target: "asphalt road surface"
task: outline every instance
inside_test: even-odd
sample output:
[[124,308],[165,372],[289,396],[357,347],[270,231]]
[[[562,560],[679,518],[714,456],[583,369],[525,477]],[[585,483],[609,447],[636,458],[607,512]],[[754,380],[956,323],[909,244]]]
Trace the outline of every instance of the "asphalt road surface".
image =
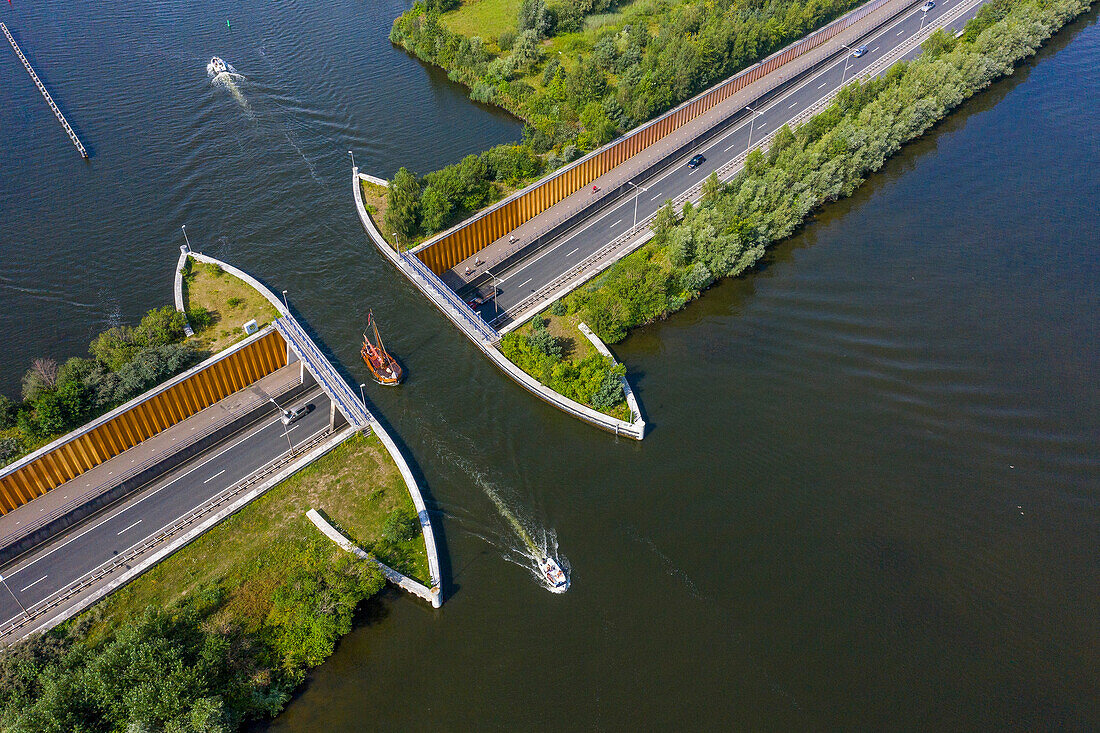
[[329,398],[318,389],[283,407],[314,405],[310,412],[290,425],[286,432],[278,415],[266,417],[162,477],[133,496],[97,514],[2,570],[8,588],[0,588],[0,625],[22,614],[15,597],[25,606],[31,606],[93,571],[116,555],[123,553],[290,450],[290,443],[297,445],[329,427]]
[[[748,149],[750,142],[774,131],[839,87],[926,26],[931,24],[965,0],[937,0],[936,6],[926,13],[915,6],[862,41],[868,51],[858,58],[849,53],[772,96],[753,113],[742,111],[743,120],[715,139],[684,156],[684,160],[642,184],[645,189],[580,224],[558,239],[505,270],[496,273],[499,287],[495,303],[491,300],[476,309],[484,319],[492,324],[498,313],[503,316],[493,325],[500,327],[508,323],[507,312],[525,298],[548,284],[609,242],[632,228],[636,217],[640,221],[656,211],[667,200],[675,198]],[[950,30],[960,29],[978,10],[979,4],[951,23]],[[688,168],[687,161],[699,152],[707,159],[696,168]],[[919,54],[919,46],[903,58],[912,58]]]

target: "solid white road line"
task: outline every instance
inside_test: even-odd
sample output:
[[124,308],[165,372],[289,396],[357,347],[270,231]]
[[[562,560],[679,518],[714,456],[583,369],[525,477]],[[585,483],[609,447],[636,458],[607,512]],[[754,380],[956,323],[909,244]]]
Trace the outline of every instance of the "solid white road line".
[[121,530],[115,535],[118,536],[131,529],[141,523],[143,520],[140,519]]
[[48,575],[43,575],[42,577],[26,586],[20,589],[21,594],[27,590],[48,577]]
[[226,469],[222,469],[222,470],[202,482],[206,484],[218,477],[226,472]]
[[25,565],[9,573],[9,577],[23,571],[105,523],[130,510],[167,488],[181,479],[197,471],[203,466],[212,461],[219,456],[258,435],[279,422],[279,417],[271,422],[259,427],[253,432],[247,435],[213,455],[184,473],[172,479],[132,504],[122,508],[114,514],[91,526],[40,556],[32,560]]

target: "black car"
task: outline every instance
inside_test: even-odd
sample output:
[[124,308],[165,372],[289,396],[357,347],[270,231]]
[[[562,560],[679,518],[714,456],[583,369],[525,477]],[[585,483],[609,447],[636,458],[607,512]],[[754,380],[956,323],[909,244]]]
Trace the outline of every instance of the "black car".
[[697,154],[691,158],[688,163],[688,167],[693,169],[696,168],[703,163],[707,159],[701,154]]

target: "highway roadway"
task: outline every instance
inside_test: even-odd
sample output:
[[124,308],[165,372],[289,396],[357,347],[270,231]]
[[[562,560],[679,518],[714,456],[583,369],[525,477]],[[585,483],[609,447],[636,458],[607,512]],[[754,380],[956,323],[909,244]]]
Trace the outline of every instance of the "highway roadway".
[[285,429],[278,415],[267,416],[165,475],[120,504],[109,507],[1,570],[7,588],[0,588],[0,627],[22,613],[16,599],[25,606],[31,606],[94,571],[117,555],[125,552],[289,451],[292,444],[297,445],[327,430],[329,421],[329,398],[318,388],[282,407],[287,409],[300,405],[314,405],[312,410]]
[[[850,53],[768,95],[763,103],[751,113],[746,109],[740,113],[742,119],[723,134],[685,155],[682,161],[642,184],[645,189],[582,222],[557,239],[505,270],[496,272],[498,289],[495,303],[491,300],[477,308],[483,319],[500,329],[509,322],[509,311],[526,298],[578,265],[587,257],[611,241],[632,229],[635,219],[642,221],[669,200],[688,190],[759,141],[838,88],[929,24],[933,24],[965,0],[937,0],[936,6],[926,13],[915,6],[874,32],[859,44],[866,45],[867,52],[857,59]],[[950,24],[950,30],[959,30],[981,5],[976,5]],[[690,169],[686,163],[698,152],[707,159],[700,166]],[[475,290],[471,285],[459,294],[467,298]],[[919,46],[903,57],[910,58],[919,54]],[[553,217],[549,211],[542,216]]]

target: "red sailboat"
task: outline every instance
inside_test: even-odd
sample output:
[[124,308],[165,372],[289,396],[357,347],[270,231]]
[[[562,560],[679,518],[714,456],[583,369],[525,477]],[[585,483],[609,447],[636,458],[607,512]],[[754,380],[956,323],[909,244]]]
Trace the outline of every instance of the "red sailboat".
[[373,329],[374,337],[374,343],[364,333],[361,355],[376,382],[386,386],[395,386],[401,383],[403,376],[402,369],[396,360],[384,349],[372,311],[368,314],[368,329]]

